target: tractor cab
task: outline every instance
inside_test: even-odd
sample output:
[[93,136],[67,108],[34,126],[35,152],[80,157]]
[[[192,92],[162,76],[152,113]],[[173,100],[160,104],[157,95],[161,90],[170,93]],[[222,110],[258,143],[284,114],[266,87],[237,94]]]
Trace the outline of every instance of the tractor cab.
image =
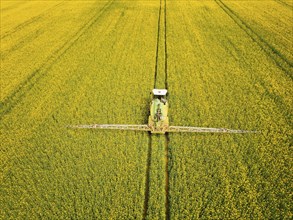
[[151,129],[151,133],[165,133],[168,128],[169,124],[168,115],[168,103],[166,98],[167,90],[165,89],[153,89],[152,94],[152,99],[150,107],[150,111],[149,122],[148,124]]
[[153,100],[155,99],[159,99],[161,101],[165,104],[167,102],[166,98],[167,90],[165,89],[153,89],[152,94],[153,92]]

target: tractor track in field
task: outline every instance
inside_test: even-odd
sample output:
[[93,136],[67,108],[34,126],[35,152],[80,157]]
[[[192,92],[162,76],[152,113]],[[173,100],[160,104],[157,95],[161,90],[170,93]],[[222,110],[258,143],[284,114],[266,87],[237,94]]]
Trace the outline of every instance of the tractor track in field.
[[156,50],[156,58],[155,62],[154,77],[154,88],[156,88],[157,80],[158,70],[158,66],[159,50],[160,34],[161,24],[160,26],[161,20],[161,15],[162,7],[162,3],[161,5],[162,0],[160,0],[160,3],[158,15],[158,23],[157,27],[158,25],[157,36],[157,40],[156,45],[157,43]]
[[[148,149],[147,156],[145,180],[145,196],[144,203],[143,218],[144,220],[147,219],[148,213],[149,204],[150,184],[150,174],[151,170],[152,150],[152,134],[150,133],[148,133]],[[154,84],[153,88],[156,88],[158,71],[159,50],[160,34],[161,24],[160,26],[161,21],[162,1],[163,0],[160,0],[159,10],[158,15],[157,31],[156,50],[155,64],[154,71]]]
[[165,134],[165,212],[166,220],[169,220],[170,218],[170,206],[169,189],[169,151],[170,153],[169,146],[169,135],[167,134]]
[[34,31],[27,35],[23,38],[22,37],[21,41],[13,45],[13,46],[6,50],[2,52],[1,56],[1,60],[5,60],[7,57],[8,56],[13,53],[13,52],[21,49],[26,45],[36,39],[45,32],[45,31],[41,29],[38,29]]
[[[167,18],[166,11],[167,13],[166,6],[166,0],[160,0],[159,10],[158,15],[158,23],[157,27],[158,27],[157,33],[156,50],[155,66],[154,73],[154,84],[153,88],[157,87],[158,70],[159,54],[160,48],[162,51],[162,47],[160,47],[160,39],[164,38],[164,58],[165,56],[164,63],[164,83],[165,89],[168,89],[168,77],[167,46],[167,33],[166,28]],[[164,161],[164,168],[165,178],[165,187],[164,185],[165,193],[165,216],[166,220],[170,220],[170,213],[169,206],[170,202],[169,197],[169,143],[169,135],[165,133],[164,138],[164,149],[163,153]],[[144,211],[143,215],[143,219],[146,219],[148,214],[149,192],[150,188],[149,184],[150,184],[151,157],[152,151],[152,135],[153,134],[149,133],[149,140],[147,160],[146,176],[145,191]],[[161,23],[161,19],[165,19],[162,23],[164,27],[162,27]],[[164,33],[160,32],[164,31]],[[161,14],[164,13],[164,15]]]
[[34,17],[33,17],[22,23],[13,28],[13,29],[6,32],[1,36],[1,40],[5,39],[6,38],[12,34],[16,33],[16,32],[20,31],[30,25],[38,21],[44,16],[49,13],[53,10],[57,8],[66,2],[67,1],[63,1],[58,4],[52,6],[45,10],[40,14]]
[[[15,44],[8,49],[3,51],[1,55],[1,60],[5,60],[12,52],[22,49],[25,45],[27,45],[31,42],[36,39],[45,32],[43,29],[45,27],[40,28],[36,29],[23,37]],[[33,24],[41,19],[48,14],[53,10],[56,9],[60,6],[66,2],[64,1],[60,3],[49,8],[44,11],[39,15],[28,20],[17,26],[12,30],[8,32],[1,37],[1,40],[3,40],[11,35],[20,31],[27,27],[31,24]]]
[[[166,220],[169,220],[170,218],[170,211],[169,184],[169,154],[170,152],[169,145],[170,138],[167,132],[164,136],[165,136],[165,214]],[[165,60],[164,64],[165,70],[165,89],[169,90],[168,89],[168,59],[167,40],[167,5],[166,0],[164,0],[164,44]],[[169,93],[167,93],[167,100],[169,96]]]
[[219,6],[247,35],[265,52],[286,75],[291,79],[293,79],[292,71],[293,65],[293,63],[291,62],[285,57],[275,48],[271,45],[262,37],[256,32],[231,9],[224,3],[220,0],[215,0],[215,1]]
[[[285,58],[281,55],[276,51],[274,51],[274,48],[268,44],[265,40],[256,33],[237,15],[227,6],[220,0],[215,0],[215,1],[222,9],[240,28],[265,52],[276,64],[286,75],[285,76],[289,77],[291,80],[293,77],[290,68],[292,69],[293,67],[292,63],[291,63]],[[266,94],[275,104],[279,109],[283,109],[279,111],[284,117],[289,124],[292,124],[291,120],[292,121],[290,112],[290,108],[282,98],[281,96],[272,93],[262,78],[258,77],[258,81],[262,87],[266,92]]]
[[293,7],[287,3],[281,0],[275,0],[276,2],[292,10]]
[[150,180],[151,163],[152,145],[152,138],[151,133],[148,133],[148,148],[146,164],[146,170],[145,187],[145,193],[144,206],[143,219],[146,219],[147,217],[148,206],[149,198]]
[[[258,75],[256,75],[256,77],[261,86],[264,90],[266,95],[268,96],[270,100],[272,100],[279,109],[282,109],[282,113],[280,110],[280,112],[286,119],[289,124],[293,124],[289,121],[292,121],[290,117],[289,110],[290,109],[288,105],[280,96],[277,96],[271,92],[271,89],[267,86],[265,81]],[[191,39],[194,34],[192,31],[194,29],[190,28],[185,30],[188,34]],[[192,50],[193,52],[195,47],[196,48],[197,44],[196,46],[193,42],[191,42],[192,46]],[[186,24],[186,26],[190,26],[193,24],[187,23]],[[244,60],[243,62],[244,62],[248,65],[250,64]],[[188,19],[182,19],[186,22],[187,20]]]
[[164,0],[164,38],[165,54],[165,64],[164,62],[165,66],[165,89],[168,89],[168,71],[167,54],[168,54],[167,51],[167,13],[166,0]]
[[114,0],[110,0],[101,9],[100,11],[93,16],[75,33],[71,39],[67,41],[53,53],[49,57],[41,66],[34,71],[21,83],[19,85],[11,94],[7,96],[1,104],[0,119],[9,112],[25,97],[27,92],[31,90],[36,83],[51,69],[55,62],[63,56],[86,32],[88,30],[92,27],[107,10],[114,2]]

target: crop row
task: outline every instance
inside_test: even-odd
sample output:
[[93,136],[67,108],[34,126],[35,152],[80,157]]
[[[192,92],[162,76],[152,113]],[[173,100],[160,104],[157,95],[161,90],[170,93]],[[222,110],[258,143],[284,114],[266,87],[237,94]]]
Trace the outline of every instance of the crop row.
[[269,4],[264,4],[260,2],[245,2],[241,4],[235,2],[223,1],[226,6],[233,13],[241,20],[243,24],[250,27],[251,30],[256,32],[259,37],[265,43],[270,46],[273,51],[272,52],[277,54],[286,62],[292,66],[293,60],[292,49],[293,51],[293,46],[291,42],[291,38],[293,34],[291,21],[293,18],[292,13],[292,8],[287,7],[274,1],[270,1]]
[[[84,32],[84,29],[103,8],[107,2],[84,4],[79,4],[75,2],[66,2],[62,4],[58,4],[48,8],[42,13],[33,17],[11,29],[1,32],[1,82],[1,102],[7,102],[17,93],[19,89],[25,87],[37,72],[42,72],[42,69],[48,68],[53,61],[67,48],[74,39]],[[8,15],[3,14],[2,20],[3,25],[12,25],[11,22],[16,17],[22,17],[22,13],[17,10],[13,13],[8,11]],[[40,9],[37,7],[39,2],[34,3],[28,11],[32,14]],[[68,10],[65,17],[64,10]],[[42,7],[46,7],[46,1]],[[36,75],[41,75],[44,73],[39,73]]]
[[[291,107],[292,81],[261,46],[265,43],[272,45],[289,60],[288,52],[282,46],[278,47],[268,38],[257,42],[249,33],[269,36],[270,32],[285,31],[276,27],[268,30],[269,22],[262,18],[270,9],[260,7],[262,3],[252,13],[262,15],[252,23],[248,19],[250,11],[239,10],[240,4],[224,1],[241,22],[237,23],[225,9],[215,2],[207,1],[99,1],[87,3],[66,1],[60,5],[45,3],[44,10],[32,13],[37,19],[26,17],[26,21],[16,12],[27,4],[41,4],[37,3],[5,2],[2,12],[16,16],[16,23],[7,23],[3,38],[3,72],[1,97],[5,107],[1,109],[0,180],[0,218],[86,218],[102,218],[187,219],[210,218],[226,219],[243,218],[290,218],[290,163]],[[172,125],[223,127],[236,129],[259,130],[260,134],[172,134],[164,136],[128,131],[76,130],[67,128],[68,125],[101,123],[122,124],[147,124],[150,92],[154,85],[163,87],[167,78],[170,121]],[[287,21],[286,14],[274,14],[276,19]],[[284,6],[269,2],[272,7]],[[290,38],[284,33],[285,42]]]
[[[1,187],[0,198],[1,208],[0,218],[16,217],[21,218],[53,218],[57,216],[67,218],[99,217],[118,218],[141,218],[144,214],[147,156],[149,140],[148,134],[122,131],[70,130],[67,125],[99,123],[112,123],[141,124],[146,123],[149,93],[153,86],[153,73],[155,61],[158,4],[154,2],[139,2],[135,3],[115,2],[108,7],[98,21],[92,25],[60,56],[50,64],[30,89],[19,89],[22,97],[2,118],[1,125]],[[46,37],[55,37],[55,31]],[[54,30],[58,33],[62,28]]]
[[171,218],[218,218],[222,219],[247,218],[286,218],[290,217],[289,197],[290,175],[287,167],[290,161],[289,150],[291,129],[290,118],[292,83],[288,77],[267,54],[221,7],[214,2],[189,2],[179,3],[170,1],[167,5],[168,9],[167,18],[168,60],[168,82],[171,124],[234,128],[236,129],[258,130],[262,132],[256,135],[170,134],[170,176],[169,174]]

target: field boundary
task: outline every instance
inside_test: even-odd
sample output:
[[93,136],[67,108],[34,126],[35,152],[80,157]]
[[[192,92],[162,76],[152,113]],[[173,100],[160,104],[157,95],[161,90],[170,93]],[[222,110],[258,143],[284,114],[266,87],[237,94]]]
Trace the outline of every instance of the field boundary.
[[247,24],[231,9],[225,4],[220,0],[215,0],[215,1],[219,6],[241,29],[245,31],[245,32],[253,41],[257,43],[257,44],[275,63],[282,71],[286,73],[286,75],[292,79],[293,79],[293,76],[290,69],[292,69],[293,65],[290,61],[285,58],[280,52],[266,41],[258,34]]
[[2,108],[0,112],[0,119],[9,112],[24,98],[26,93],[32,89],[33,87],[45,74],[54,64],[54,62],[62,57],[80,38],[87,30],[93,26],[111,5],[113,4],[114,0],[107,2],[98,13],[94,15],[91,19],[76,32],[70,40],[66,41],[63,45],[50,55],[48,59],[38,68],[34,71],[9,95],[7,97],[0,105]]

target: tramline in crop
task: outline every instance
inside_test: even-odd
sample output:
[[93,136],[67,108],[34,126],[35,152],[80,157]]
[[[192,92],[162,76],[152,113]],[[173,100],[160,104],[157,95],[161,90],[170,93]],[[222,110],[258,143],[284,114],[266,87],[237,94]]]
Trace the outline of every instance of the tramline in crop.
[[145,1],[66,1],[62,2],[14,1],[3,0],[1,4],[1,56],[0,151],[0,219],[50,218],[159,219],[290,219],[292,212],[291,197],[291,154],[292,64],[292,5],[288,0],[276,1],[193,1],[173,1],[167,0]]

